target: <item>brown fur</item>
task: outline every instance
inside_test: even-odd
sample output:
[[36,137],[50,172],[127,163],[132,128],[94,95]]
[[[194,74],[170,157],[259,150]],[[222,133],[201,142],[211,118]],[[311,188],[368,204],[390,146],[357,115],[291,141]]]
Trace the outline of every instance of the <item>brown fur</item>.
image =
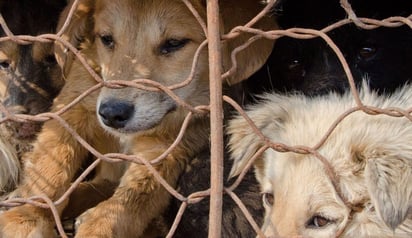
[[[186,79],[189,74],[194,53],[201,42],[205,40],[204,33],[191,13],[181,1],[170,0],[140,1],[123,0],[99,1],[85,0],[81,2],[74,20],[69,28],[68,39],[76,45],[82,41],[82,54],[88,58],[105,81],[120,79],[125,80],[147,78],[165,85],[172,85]],[[175,139],[187,111],[161,92],[149,92],[137,89],[127,88],[118,89],[105,88],[89,95],[62,116],[82,137],[102,153],[123,151],[148,160],[154,159],[164,152]],[[113,196],[106,200],[84,215],[76,237],[139,237],[152,219],[156,217],[168,206],[170,195],[158,182],[144,165],[129,164]],[[36,142],[32,153],[27,154],[25,168],[27,172],[16,194],[25,197],[42,193],[55,200],[66,190],[88,153],[72,136],[55,121],[47,121]],[[193,157],[208,144],[208,116],[197,115],[191,121],[181,143],[162,162],[153,166],[171,186],[175,186],[177,178],[184,168],[189,158]],[[2,237],[27,237],[34,232],[50,238],[53,224],[49,211],[28,205],[10,209],[0,216],[0,226]],[[76,59],[62,55],[58,60],[65,63],[67,82],[53,105],[54,111],[69,103],[86,89],[96,84]],[[194,81],[182,88],[175,90],[176,94],[193,106],[208,104],[208,70],[207,53],[205,49],[201,54]],[[231,81],[235,82],[247,77],[261,65],[267,57],[272,45],[272,41],[260,40],[238,57],[239,70]],[[226,31],[239,24],[244,24],[262,8],[255,1],[225,1],[221,7],[222,15],[230,17],[222,20],[222,28]],[[102,104],[116,100],[134,105],[135,109],[142,110],[127,121],[127,126],[115,129],[102,118]],[[247,39],[249,35],[243,34],[235,40],[224,44],[224,68],[228,67],[229,52],[237,45]],[[161,51],[169,39],[189,39],[183,47],[166,53]],[[192,0],[192,3],[204,19],[206,14],[204,2]],[[274,23],[272,19],[265,19],[256,26],[272,28]],[[115,182],[116,178],[98,171],[97,174]],[[108,36],[113,38],[114,48],[107,47]],[[117,138],[108,134],[107,130],[120,137],[121,149]],[[241,14],[231,14],[244,9]],[[58,207],[62,211],[66,203]],[[96,118],[96,107],[100,112]],[[140,121],[139,116],[147,117]]]

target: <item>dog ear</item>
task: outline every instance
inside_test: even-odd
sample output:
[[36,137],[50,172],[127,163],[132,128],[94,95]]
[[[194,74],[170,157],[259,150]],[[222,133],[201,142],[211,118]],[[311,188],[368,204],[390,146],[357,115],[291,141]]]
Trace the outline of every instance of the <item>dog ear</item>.
[[[237,176],[245,167],[248,162],[253,156],[265,143],[253,129],[245,118],[240,115],[229,121],[227,128],[227,132],[229,136],[229,140],[228,144],[232,159],[234,160],[230,174],[230,177]],[[256,106],[251,108],[247,113],[248,117],[252,120],[257,129],[270,139],[272,138],[276,138],[279,131],[283,126],[283,123],[287,120],[288,114],[284,107],[277,105],[277,99],[280,99],[275,94],[270,99],[264,103],[261,103]]]
[[365,176],[366,182],[371,199],[375,207],[375,209],[381,218],[390,228],[395,229],[407,218],[409,212],[411,212],[412,204],[412,159],[394,155],[389,155],[378,158],[368,159],[365,168]]
[[[263,38],[261,38],[250,45],[238,53],[236,57],[237,65],[237,69],[232,76],[225,80],[231,85],[235,84],[249,77],[264,65],[272,50],[274,41]],[[244,25],[254,18],[258,13],[262,11],[265,5],[261,1],[255,0],[226,0],[224,1],[220,1],[220,12],[223,24],[222,32],[227,33],[235,27],[238,26]],[[225,71],[229,70],[232,66],[231,57],[231,52],[236,48],[247,42],[254,34],[242,33],[237,37],[229,40],[223,45],[223,67]],[[277,23],[273,16],[266,15],[252,27],[265,31],[269,30],[278,29]]]
[[[75,48],[79,49],[82,43],[90,43],[93,39],[93,20],[94,6],[95,0],[80,0],[66,28],[62,35],[62,38],[72,44]],[[67,72],[70,67],[74,57],[74,54],[69,51],[63,44],[56,40],[55,47],[55,54],[57,61],[63,70],[64,75],[67,75]],[[61,31],[60,30],[66,22],[75,0],[70,0],[68,4],[65,9],[61,13],[57,28],[57,31]]]

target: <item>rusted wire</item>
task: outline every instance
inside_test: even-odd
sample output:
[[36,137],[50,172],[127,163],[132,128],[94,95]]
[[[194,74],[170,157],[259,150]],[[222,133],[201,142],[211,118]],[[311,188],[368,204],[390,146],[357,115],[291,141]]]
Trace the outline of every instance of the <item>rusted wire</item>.
[[[219,9],[217,0],[208,0],[207,24],[188,0],[182,0],[194,15],[202,28],[207,39],[201,43],[194,56],[189,77],[178,84],[170,85],[163,85],[148,79],[135,79],[131,81],[120,80],[105,82],[93,68],[87,63],[87,59],[69,42],[63,39],[62,36],[73,16],[79,0],[75,0],[65,22],[56,34],[46,34],[35,36],[13,34],[0,13],[0,24],[7,36],[0,37],[0,42],[11,41],[21,44],[30,44],[34,42],[58,42],[75,55],[95,80],[97,84],[87,89],[69,104],[53,113],[43,113],[35,115],[15,114],[11,112],[0,102],[0,109],[1,115],[0,123],[12,121],[20,122],[31,121],[43,122],[49,120],[55,120],[71,134],[80,144],[97,158],[72,184],[65,193],[54,201],[45,196],[35,196],[28,198],[11,198],[5,201],[0,201],[0,207],[13,207],[27,204],[51,210],[60,236],[67,237],[63,229],[62,223],[57,211],[57,206],[67,199],[74,190],[91,172],[102,160],[113,163],[121,161],[143,164],[172,196],[180,200],[182,204],[171,227],[167,237],[173,236],[188,204],[197,203],[207,197],[211,197],[209,232],[209,237],[221,237],[222,195],[225,190],[240,208],[258,235],[264,237],[263,233],[254,221],[244,205],[233,191],[240,183],[249,169],[253,166],[253,162],[260,157],[269,148],[282,152],[291,152],[305,154],[312,154],[322,162],[328,175],[338,194],[351,210],[351,205],[340,189],[339,179],[328,161],[318,151],[338,125],[342,121],[353,112],[362,111],[371,115],[383,114],[395,117],[404,117],[412,121],[412,109],[392,108],[377,108],[363,104],[356,89],[352,74],[345,58],[339,48],[326,33],[343,26],[352,23],[361,28],[368,30],[375,29],[379,27],[399,27],[407,24],[412,30],[412,15],[407,17],[393,16],[381,20],[357,17],[347,0],[341,0],[340,4],[348,15],[348,19],[343,19],[320,30],[300,28],[293,28],[281,30],[276,29],[267,31],[253,28],[254,24],[261,18],[268,13],[276,1],[269,1],[268,5],[254,18],[244,25],[235,27],[221,37],[219,31]],[[236,72],[238,66],[236,55],[259,39],[263,38],[274,40],[283,37],[289,37],[299,39],[310,39],[318,37],[324,40],[336,54],[346,75],[357,106],[348,110],[337,118],[330,126],[327,132],[312,148],[307,145],[291,146],[271,141],[261,132],[238,104],[233,99],[222,95],[221,81]],[[123,87],[133,87],[141,90],[154,91],[161,91],[167,94],[178,104],[189,110],[177,137],[173,143],[162,155],[151,161],[136,156],[117,153],[101,154],[76,133],[60,116],[86,97],[104,87],[118,88]],[[180,142],[193,115],[199,114],[210,113],[211,117],[211,184],[211,188],[206,190],[193,193],[186,197],[179,193],[162,178],[153,165],[162,161]],[[258,150],[232,185],[228,187],[223,187],[223,114],[222,107],[223,101],[228,103],[245,118],[252,130],[262,141],[262,147]],[[196,74],[199,56],[207,46],[209,51],[210,73],[211,98],[210,105],[205,105],[194,107],[177,96],[172,90],[186,86],[192,81]],[[221,42],[238,36],[242,32],[253,34],[249,40],[231,52],[232,67],[227,72],[220,72],[221,52],[220,46]],[[345,227],[337,235],[342,235]]]

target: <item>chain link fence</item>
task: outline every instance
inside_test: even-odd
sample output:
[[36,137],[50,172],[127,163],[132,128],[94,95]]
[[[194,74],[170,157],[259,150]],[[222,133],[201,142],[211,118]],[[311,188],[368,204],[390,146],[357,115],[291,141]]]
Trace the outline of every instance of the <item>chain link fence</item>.
[[[239,113],[247,119],[257,135],[266,143],[254,156],[253,161],[269,148],[284,152],[288,151],[305,154],[310,153],[318,157],[326,167],[330,178],[343,201],[347,202],[338,187],[339,179],[327,160],[316,151],[327,139],[334,129],[345,117],[354,112],[361,110],[369,114],[384,114],[395,117],[405,117],[412,121],[411,109],[399,108],[393,108],[387,109],[371,107],[363,104],[359,97],[352,74],[344,55],[327,33],[344,25],[353,24],[360,28],[369,30],[381,27],[388,27],[392,28],[406,25],[412,28],[412,15],[406,17],[394,16],[381,20],[358,17],[347,0],[340,0],[341,7],[347,12],[347,18],[338,21],[320,30],[303,28],[277,29],[266,31],[254,28],[254,23],[265,14],[271,14],[270,10],[277,1],[267,1],[266,8],[246,25],[236,27],[221,37],[219,33],[219,9],[218,0],[207,0],[207,25],[188,1],[182,0],[191,10],[208,36],[208,40],[201,44],[201,48],[208,46],[209,60],[216,63],[210,65],[210,105],[205,105],[193,107],[178,97],[173,91],[190,83],[190,78],[176,85],[167,86],[148,80],[142,80],[106,82],[87,64],[87,60],[81,55],[77,49],[62,37],[72,15],[70,13],[65,24],[56,34],[30,35],[15,35],[9,29],[5,20],[0,16],[0,23],[6,35],[0,38],[0,42],[11,41],[21,44],[31,44],[35,42],[58,42],[63,45],[79,59],[96,81],[96,85],[87,89],[71,103],[65,106],[60,111],[43,113],[37,115],[13,114],[0,102],[0,108],[1,114],[0,123],[11,121],[21,122],[30,121],[43,122],[49,120],[56,120],[63,127],[83,146],[97,158],[72,184],[68,190],[58,199],[53,201],[46,196],[38,196],[27,198],[13,198],[0,202],[0,207],[13,207],[28,204],[52,210],[58,231],[61,237],[68,237],[63,228],[62,222],[56,207],[68,198],[73,191],[84,179],[102,160],[113,163],[123,160],[146,165],[156,178],[173,197],[183,202],[167,237],[172,237],[188,204],[196,203],[205,197],[210,196],[210,210],[209,237],[220,237],[221,232],[222,200],[223,193],[229,194],[237,205],[244,211],[246,217],[252,225],[259,237],[264,237],[258,226],[234,190],[241,182],[246,170],[239,176],[234,184],[229,187],[223,187],[223,154],[224,149],[223,134],[223,102],[228,103]],[[237,70],[236,54],[260,38],[266,38],[274,41],[282,37],[288,37],[305,40],[315,38],[322,38],[336,54],[346,74],[350,89],[357,103],[357,107],[353,108],[337,118],[328,132],[314,147],[295,147],[269,141],[256,127],[236,101],[222,93],[222,82]],[[129,155],[116,153],[106,154],[101,154],[97,151],[74,131],[67,122],[62,119],[61,115],[85,98],[89,94],[98,90],[103,87],[135,87],[140,89],[164,92],[189,111],[174,144],[160,157],[151,162]],[[192,116],[198,113],[210,113],[211,131],[211,172],[210,177],[211,189],[196,192],[186,197],[181,194],[168,184],[154,169],[153,164],[159,162],[179,143]],[[253,35],[249,40],[232,52],[232,68],[226,72],[221,72],[220,62],[221,52],[219,52],[221,41],[237,37],[239,32],[247,32]],[[194,55],[192,76],[195,72],[198,55]],[[253,167],[250,162],[246,169]],[[78,1],[73,4],[74,8]]]

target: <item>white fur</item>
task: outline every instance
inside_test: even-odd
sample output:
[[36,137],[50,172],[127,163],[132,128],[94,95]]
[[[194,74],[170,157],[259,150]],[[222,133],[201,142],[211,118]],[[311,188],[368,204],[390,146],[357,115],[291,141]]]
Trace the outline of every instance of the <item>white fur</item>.
[[[385,115],[371,115],[358,111],[345,118],[318,150],[331,164],[340,180],[340,188],[344,196],[350,203],[365,207],[350,217],[350,210],[343,202],[337,193],[325,171],[325,167],[316,156],[309,154],[299,154],[291,152],[278,152],[272,149],[266,150],[263,156],[263,166],[257,166],[256,172],[264,193],[271,193],[275,196],[273,206],[267,206],[263,228],[266,235],[276,234],[287,237],[302,235],[306,237],[334,237],[337,231],[345,227],[344,237],[383,237],[412,237],[412,227],[411,211],[412,203],[412,122],[405,118],[398,118]],[[348,93],[342,96],[335,94],[311,98],[300,95],[290,95],[286,96],[271,94],[264,95],[262,102],[250,108],[247,113],[264,135],[273,142],[293,146],[302,145],[312,147],[318,143],[337,118],[347,110],[356,106],[352,95]],[[229,122],[228,132],[231,136],[229,145],[234,161],[231,176],[239,174],[256,151],[263,145],[263,141],[257,136],[240,115]],[[363,104],[380,108],[397,107],[405,109],[412,107],[412,86],[408,85],[391,96],[379,96],[364,86],[360,93]],[[310,220],[316,216],[326,218],[331,222],[321,227],[312,226]]]
[[0,134],[0,195],[8,191],[12,188],[17,184],[20,168],[19,160],[14,146],[7,141],[3,134]]

